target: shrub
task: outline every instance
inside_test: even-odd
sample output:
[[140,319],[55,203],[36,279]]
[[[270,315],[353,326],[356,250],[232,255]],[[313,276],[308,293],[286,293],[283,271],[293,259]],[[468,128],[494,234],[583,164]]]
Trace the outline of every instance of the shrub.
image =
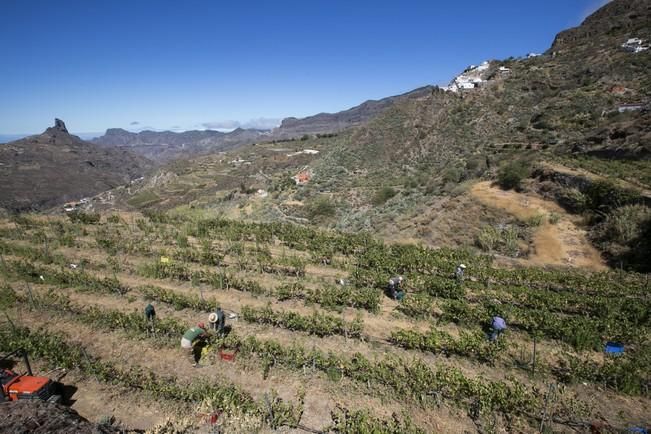
[[315,200],[308,204],[307,208],[308,214],[311,219],[315,219],[326,218],[334,217],[336,213],[336,208],[333,202],[327,198],[323,197]]
[[584,194],[577,188],[564,188],[558,193],[556,198],[559,204],[569,211],[575,213],[581,213],[585,211],[588,207],[588,197]]
[[544,219],[544,215],[542,214],[536,214],[526,220],[526,224],[531,227],[537,227],[541,225],[543,223]]
[[643,224],[651,219],[651,209],[643,205],[628,205],[616,209],[606,216],[605,220],[600,224],[598,228],[601,240],[607,242],[614,242],[622,244],[627,244],[638,238],[642,231]]
[[484,226],[478,235],[476,241],[477,246],[488,253],[497,252],[511,256],[517,256],[519,252],[518,242],[521,236],[520,229],[514,225],[504,227]]
[[388,187],[384,187],[376,192],[371,200],[373,205],[378,206],[383,204],[390,199],[398,193],[391,187],[386,186]]
[[521,161],[517,161],[508,164],[500,169],[498,176],[498,183],[500,187],[507,190],[510,189],[519,189],[521,185],[522,180],[528,177],[530,172],[530,165]]
[[585,193],[587,199],[587,205],[590,210],[604,213],[609,212],[618,207],[631,204],[639,201],[640,197],[639,192],[629,189],[625,189],[620,187],[609,181],[601,180],[594,182],[590,185]]
[[100,214],[96,213],[86,213],[79,211],[74,211],[67,214],[72,223],[79,223],[91,225],[96,224],[100,222]]

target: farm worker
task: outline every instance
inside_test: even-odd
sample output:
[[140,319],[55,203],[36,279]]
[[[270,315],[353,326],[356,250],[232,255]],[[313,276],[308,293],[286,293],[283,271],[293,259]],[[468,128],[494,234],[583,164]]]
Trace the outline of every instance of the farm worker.
[[217,331],[221,335],[223,334],[225,325],[225,319],[224,314],[221,308],[217,307],[215,311],[209,315],[209,320],[210,328]]
[[466,265],[462,263],[463,264],[458,265],[455,271],[455,277],[458,283],[459,281],[459,283],[463,282],[464,278],[465,268],[466,270]]
[[198,367],[201,351],[201,343],[208,337],[206,328],[204,323],[200,322],[197,326],[191,328],[186,331],[181,340],[181,347],[186,353],[188,358],[194,367]]
[[405,293],[401,286],[402,282],[404,280],[402,276],[396,276],[389,279],[389,286],[388,284],[389,295],[394,299],[400,301],[404,298]]
[[156,312],[153,303],[149,303],[145,308],[144,312],[146,320],[153,323],[155,319],[156,315]]
[[491,342],[492,341],[496,341],[500,334],[507,328],[505,320],[501,317],[496,315],[492,319],[492,326],[491,324],[492,333],[490,337]]

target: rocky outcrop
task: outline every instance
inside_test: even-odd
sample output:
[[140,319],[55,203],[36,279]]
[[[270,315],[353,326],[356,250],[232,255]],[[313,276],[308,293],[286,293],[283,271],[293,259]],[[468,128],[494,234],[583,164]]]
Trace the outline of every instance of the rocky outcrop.
[[150,162],[125,150],[115,149],[103,149],[76,136],[69,134],[64,122],[57,119],[54,126],[46,129],[44,133],[8,143],[0,147],[0,207],[12,212],[17,211],[39,210],[65,202],[78,200],[124,184],[148,172],[152,166]]

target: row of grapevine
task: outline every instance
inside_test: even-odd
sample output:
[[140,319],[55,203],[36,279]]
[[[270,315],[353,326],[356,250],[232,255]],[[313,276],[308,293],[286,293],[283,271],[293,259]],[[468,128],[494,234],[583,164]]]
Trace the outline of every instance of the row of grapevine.
[[360,338],[363,330],[363,322],[359,317],[352,321],[346,321],[342,318],[320,313],[316,311],[310,316],[306,316],[290,311],[275,311],[269,306],[262,308],[257,308],[246,305],[242,307],[241,315],[244,320],[248,322],[271,325],[275,327],[284,328],[289,330],[306,332],[320,337],[334,335],[340,335],[352,338]]
[[496,357],[505,351],[507,345],[505,339],[501,339],[494,342],[488,341],[485,333],[481,331],[461,331],[459,338],[454,338],[449,334],[439,330],[433,329],[429,332],[425,333],[409,330],[400,330],[392,331],[390,339],[392,343],[407,349],[414,349],[431,352],[437,354],[443,354],[448,355],[453,354],[476,359],[490,364],[494,364]]

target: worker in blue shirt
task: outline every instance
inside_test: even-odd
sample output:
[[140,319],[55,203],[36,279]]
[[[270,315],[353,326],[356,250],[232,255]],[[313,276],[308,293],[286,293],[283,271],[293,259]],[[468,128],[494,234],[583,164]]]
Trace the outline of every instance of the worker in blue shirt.
[[496,315],[492,319],[491,329],[492,331],[490,338],[491,341],[496,341],[501,333],[506,330],[507,326],[505,320],[501,317]]

